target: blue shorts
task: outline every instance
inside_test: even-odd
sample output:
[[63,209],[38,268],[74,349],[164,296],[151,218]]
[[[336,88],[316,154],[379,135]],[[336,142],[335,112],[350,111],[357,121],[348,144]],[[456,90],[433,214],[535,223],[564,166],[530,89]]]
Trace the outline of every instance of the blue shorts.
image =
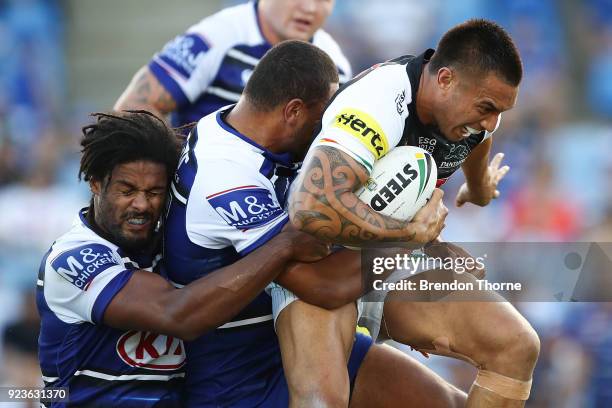
[[[230,407],[249,408],[257,407],[268,408],[286,408],[289,404],[288,386],[283,370],[280,355],[275,355],[276,362],[261,370],[257,383],[253,381],[243,382],[229,395],[218,395],[214,403],[203,395],[198,396],[196,390],[187,393],[187,407],[194,408]],[[373,342],[371,337],[357,332],[347,367],[349,375],[350,385],[352,391],[359,368]],[[204,399],[209,400],[204,403]]]

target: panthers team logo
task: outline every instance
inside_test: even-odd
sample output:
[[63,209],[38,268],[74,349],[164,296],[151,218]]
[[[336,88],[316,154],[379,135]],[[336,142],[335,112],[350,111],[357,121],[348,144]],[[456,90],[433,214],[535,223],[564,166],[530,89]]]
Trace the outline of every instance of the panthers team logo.
[[468,148],[464,145],[450,145],[450,149],[449,151],[444,158],[444,160],[453,161],[461,161],[465,159],[469,153],[469,152]]

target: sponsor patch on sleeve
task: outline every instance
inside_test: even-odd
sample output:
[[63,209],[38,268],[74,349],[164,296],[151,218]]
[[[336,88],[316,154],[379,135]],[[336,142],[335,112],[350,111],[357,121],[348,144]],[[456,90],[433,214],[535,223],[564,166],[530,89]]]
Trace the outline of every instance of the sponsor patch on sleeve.
[[278,218],[285,213],[271,192],[267,189],[255,186],[241,186],[210,195],[206,198],[209,203],[221,217],[228,224],[239,229],[248,229],[262,226]]
[[63,278],[81,290],[86,290],[95,277],[112,266],[121,265],[121,260],[117,254],[112,251],[109,247],[101,244],[88,244],[63,252],[56,257],[51,263],[52,268]]
[[372,117],[366,113],[356,109],[348,108],[341,111],[335,118],[334,127],[338,128],[346,132],[361,142],[369,151],[373,153],[375,158],[379,159],[387,153],[389,149],[387,138],[378,122]]
[[166,69],[170,68],[174,71],[179,74],[185,79],[189,78],[198,65],[199,59],[203,57],[210,47],[203,38],[197,34],[191,33],[192,34],[181,35],[168,42],[162,50],[157,56],[157,61]]

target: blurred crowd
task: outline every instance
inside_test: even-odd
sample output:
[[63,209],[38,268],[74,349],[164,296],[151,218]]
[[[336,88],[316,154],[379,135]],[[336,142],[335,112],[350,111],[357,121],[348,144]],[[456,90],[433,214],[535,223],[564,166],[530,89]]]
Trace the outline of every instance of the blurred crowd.
[[[390,0],[339,0],[326,27],[343,47],[357,73],[375,63],[404,54],[417,54],[434,45],[441,34],[453,25],[474,16],[493,19],[505,27],[515,39],[523,57],[525,76],[516,108],[504,114],[502,124],[494,138],[494,152],[503,152],[511,171],[501,184],[502,197],[484,209],[472,206],[456,209],[452,200],[463,178],[458,174],[445,185],[447,205],[450,209],[444,236],[446,240],[491,242],[502,241],[540,242],[545,241],[612,241],[612,66],[612,0],[559,1],[510,0],[502,2],[479,0],[446,1]],[[68,16],[59,0],[0,0],[0,199],[0,384],[25,384],[38,376],[35,365],[13,363],[35,359],[36,318],[31,297],[41,258],[55,238],[67,229],[78,208],[87,204],[88,188],[77,181],[79,125],[72,114],[83,109],[71,103],[67,94],[66,31]],[[542,351],[534,382],[531,407],[612,407],[612,304],[605,303],[520,303],[519,307],[541,335]],[[429,363],[458,385],[470,384],[474,374],[470,366],[434,357]],[[196,21],[184,21],[185,28]],[[111,107],[95,106],[102,111]]]

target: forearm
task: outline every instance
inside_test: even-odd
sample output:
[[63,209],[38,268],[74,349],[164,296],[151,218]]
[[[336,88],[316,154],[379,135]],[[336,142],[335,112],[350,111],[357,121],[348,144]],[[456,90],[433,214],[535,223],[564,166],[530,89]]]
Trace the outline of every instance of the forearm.
[[174,325],[182,334],[181,338],[192,339],[227,322],[252,301],[281,272],[285,269],[290,259],[290,251],[279,245],[267,245],[253,252],[248,258],[244,258],[231,265],[216,271],[184,287],[169,294],[164,302],[167,315],[174,321]]
[[361,252],[344,249],[333,254],[317,262],[311,263],[292,263],[276,278],[276,282],[282,285],[293,292],[303,301],[326,309],[335,309],[356,300],[362,295]]
[[489,155],[492,143],[491,137],[474,148],[472,152],[468,156],[462,166],[465,177],[467,188],[469,192],[469,201],[476,205],[483,206],[487,205],[494,197],[495,188],[491,188],[492,184],[492,174],[489,165]]
[[474,204],[480,206],[484,206],[488,205],[493,198],[493,192],[486,183],[485,185],[483,181],[479,182],[467,183],[467,185],[470,191],[471,201]]
[[320,239],[340,244],[355,245],[371,244],[377,242],[411,242],[415,237],[418,225],[408,222],[404,222],[382,215],[363,202],[351,191],[315,195],[305,192],[298,192],[290,208],[290,216],[293,226]]

